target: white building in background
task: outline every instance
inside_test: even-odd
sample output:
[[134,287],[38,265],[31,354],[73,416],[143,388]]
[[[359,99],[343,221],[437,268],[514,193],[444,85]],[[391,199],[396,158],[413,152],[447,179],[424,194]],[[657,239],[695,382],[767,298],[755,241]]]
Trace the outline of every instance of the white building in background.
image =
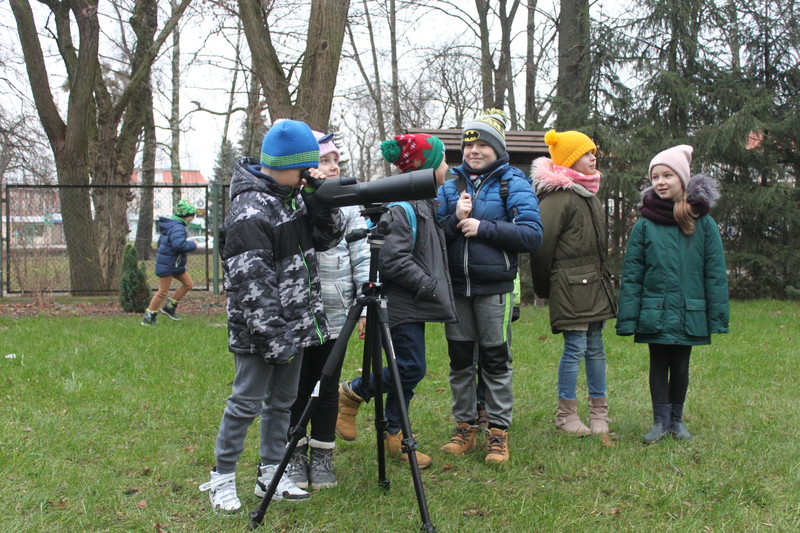
[[[181,185],[188,185],[181,188],[181,199],[191,202],[197,209],[197,214],[189,229],[189,236],[205,234],[206,224],[206,207],[209,181],[197,170],[181,170]],[[156,222],[160,216],[170,217],[173,212],[173,190],[172,171],[164,169],[156,169],[154,181],[153,208],[153,215]],[[139,220],[139,201],[141,194],[142,188],[133,188],[134,199],[129,203],[128,211],[129,240],[134,240]],[[132,172],[130,184],[135,185],[141,185],[141,170],[137,169]],[[157,224],[154,224],[153,240],[157,240],[159,233]]]

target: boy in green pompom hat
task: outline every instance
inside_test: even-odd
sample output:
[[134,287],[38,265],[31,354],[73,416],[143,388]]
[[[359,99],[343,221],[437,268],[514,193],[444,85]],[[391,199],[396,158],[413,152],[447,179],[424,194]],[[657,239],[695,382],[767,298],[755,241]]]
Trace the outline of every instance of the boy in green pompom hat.
[[[193,283],[186,269],[187,253],[195,251],[197,244],[187,240],[187,233],[186,229],[196,215],[196,208],[189,202],[185,200],[180,200],[174,210],[174,214],[170,217],[160,217],[158,224],[161,234],[159,238],[155,268],[155,272],[159,279],[159,286],[157,292],[153,295],[140,324],[148,326],[156,324],[159,309],[173,320],[181,320],[175,311],[180,300],[193,288]],[[169,299],[164,303],[167,298],[173,277],[182,284]]]
[[[389,369],[384,367],[382,390],[386,393],[385,412],[387,423],[385,438],[387,455],[409,462],[408,454],[403,452],[401,444],[404,437],[401,432],[399,402],[403,400],[407,413],[416,385],[423,379],[426,369],[425,322],[451,322],[455,320],[455,310],[446,260],[444,232],[436,217],[436,200],[432,199],[403,202],[393,202],[387,206],[393,218],[381,249],[379,270],[385,294],[390,302],[388,308],[390,332],[397,362],[403,397],[396,397]],[[444,183],[447,165],[444,159],[444,144],[438,138],[425,134],[407,134],[382,142],[381,147],[383,158],[405,172],[424,169],[434,169],[438,186]],[[371,399],[375,395],[374,380],[359,377],[341,383],[339,387],[339,412],[336,425],[336,435],[343,440],[354,440],[357,434],[356,415],[360,404]],[[431,457],[416,450],[417,463],[423,470],[431,465]],[[416,224],[416,237],[411,227]]]

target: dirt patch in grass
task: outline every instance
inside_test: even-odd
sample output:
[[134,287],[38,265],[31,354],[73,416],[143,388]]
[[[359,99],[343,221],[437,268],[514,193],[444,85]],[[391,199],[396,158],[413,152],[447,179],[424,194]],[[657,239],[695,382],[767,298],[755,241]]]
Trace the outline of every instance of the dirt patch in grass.
[[[0,316],[25,317],[44,315],[45,316],[124,316],[136,314],[123,312],[117,297],[107,297],[75,298],[61,295],[43,299],[37,303],[33,298],[11,296],[0,298]],[[204,291],[193,291],[181,301],[178,309],[180,314],[191,315],[216,315],[225,313],[225,295],[217,295]]]

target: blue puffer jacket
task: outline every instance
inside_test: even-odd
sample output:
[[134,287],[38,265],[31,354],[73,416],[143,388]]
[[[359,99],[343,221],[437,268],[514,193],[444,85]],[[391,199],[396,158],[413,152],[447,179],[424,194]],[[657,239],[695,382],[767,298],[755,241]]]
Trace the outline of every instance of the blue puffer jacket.
[[172,218],[160,217],[158,224],[161,234],[159,238],[155,269],[156,276],[165,277],[181,274],[186,271],[187,253],[195,251],[197,244],[187,240],[186,224],[183,220]]
[[[512,292],[518,268],[518,253],[534,252],[541,245],[542,229],[537,198],[529,178],[520,170],[506,163],[482,177],[476,189],[461,166],[451,169],[458,177],[447,182],[439,188],[438,197],[440,204],[437,214],[443,226],[447,240],[449,269],[455,294],[466,296],[481,294],[498,294]],[[459,196],[458,181],[463,183],[464,191],[472,194],[473,210],[470,216],[481,221],[477,237],[467,239],[457,226],[458,222],[455,212]],[[502,179],[507,181],[508,195],[504,202],[500,193]]]

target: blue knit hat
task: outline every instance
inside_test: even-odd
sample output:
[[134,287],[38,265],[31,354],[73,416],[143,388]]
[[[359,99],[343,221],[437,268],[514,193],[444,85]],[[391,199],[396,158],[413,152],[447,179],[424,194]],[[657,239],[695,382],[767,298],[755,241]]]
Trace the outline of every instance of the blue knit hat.
[[262,167],[280,170],[284,169],[307,168],[318,168],[320,154],[319,145],[309,126],[303,122],[286,119],[282,119],[275,122],[265,135],[262,145],[260,161]]

